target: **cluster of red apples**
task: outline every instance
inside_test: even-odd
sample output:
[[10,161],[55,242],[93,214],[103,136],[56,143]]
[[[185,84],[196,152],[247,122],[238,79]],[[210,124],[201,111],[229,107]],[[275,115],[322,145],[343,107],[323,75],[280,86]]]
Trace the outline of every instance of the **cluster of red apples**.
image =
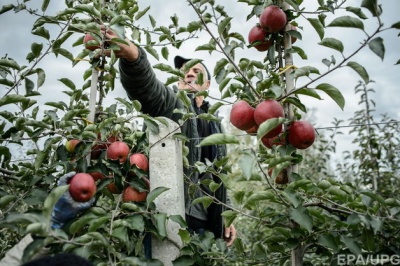
[[[285,118],[285,113],[283,107],[277,100],[263,100],[254,108],[247,102],[243,100],[239,100],[233,104],[230,114],[230,122],[237,128],[251,134],[257,132],[259,126],[266,121],[273,118]],[[310,122],[304,120],[294,121],[288,124],[287,128],[284,131],[282,123],[267,133],[266,135],[261,138],[262,142],[267,148],[271,148],[275,145],[285,145],[289,144],[298,149],[305,149],[309,147],[314,143],[315,137],[315,129]]]
[[[99,140],[92,144],[90,157],[95,160],[99,159],[101,154],[105,153],[105,160],[118,165],[120,165],[122,169],[124,165],[129,163],[130,167],[136,167],[145,173],[149,173],[149,161],[146,155],[138,152],[132,153],[131,148],[127,143],[119,139],[115,136],[110,136],[107,140],[103,142]],[[111,173],[107,176],[101,172],[93,171],[92,172],[78,173],[69,180],[69,191],[73,199],[79,202],[85,202],[91,199],[95,194],[97,190],[97,186],[96,183],[106,178],[113,178],[113,174]],[[135,174],[131,171],[129,171],[122,190],[118,189],[112,180],[106,187],[111,193],[116,194],[122,193],[122,198],[123,202],[133,201],[138,202],[145,201],[147,196],[147,191],[140,191],[129,185],[129,178],[133,178]],[[75,154],[77,150],[77,146],[84,141],[76,139],[71,139],[66,142],[65,147],[68,153]],[[149,189],[150,184],[149,180],[145,177],[141,177]]]
[[[273,34],[277,33],[284,34],[284,29],[287,23],[287,17],[285,12],[279,7],[274,5],[270,5],[264,9],[259,18],[259,22],[255,26],[250,29],[248,36],[248,41],[250,45],[251,45],[259,51],[267,51],[274,43],[276,35]],[[293,44],[297,39],[292,36],[291,41]],[[291,30],[296,30],[295,26],[291,25]]]

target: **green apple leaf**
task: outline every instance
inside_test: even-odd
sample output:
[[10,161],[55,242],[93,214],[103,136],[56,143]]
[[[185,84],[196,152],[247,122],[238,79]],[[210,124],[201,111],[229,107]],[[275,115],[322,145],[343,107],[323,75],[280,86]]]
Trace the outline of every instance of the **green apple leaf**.
[[362,21],[360,19],[349,16],[343,16],[333,20],[327,27],[340,27],[353,28],[357,28],[363,30],[364,30],[364,25]]
[[385,47],[383,43],[383,39],[380,37],[376,37],[378,38],[375,38],[368,43],[368,45],[371,51],[372,51],[381,58],[382,61],[384,58],[385,51]]
[[314,28],[322,41],[323,37],[324,39],[324,32],[325,34],[324,28],[322,24],[319,19],[313,18],[309,18],[308,20]]
[[371,13],[374,17],[379,16],[382,14],[382,9],[380,5],[378,5],[377,0],[363,0],[361,4],[361,7],[367,8]]
[[352,13],[356,15],[360,18],[363,19],[367,19],[368,17],[363,13],[361,8],[356,7],[352,7],[348,6],[350,7],[346,7],[346,11],[352,12]]
[[343,53],[344,48],[343,44],[340,40],[333,38],[326,38],[319,42],[318,44],[338,51],[342,53]]
[[290,208],[289,213],[290,218],[300,225],[302,227],[306,229],[310,232],[312,231],[313,224],[313,220],[311,216],[308,213],[307,209],[301,206],[295,209],[294,208]]
[[370,81],[368,73],[364,67],[358,63],[353,61],[349,62],[348,62],[347,66],[351,67],[352,69],[358,73],[363,80],[364,80],[365,84],[368,84]]
[[324,83],[317,85],[316,89],[324,91],[327,95],[328,94],[339,106],[343,111],[343,109],[345,105],[345,100],[343,96],[339,90],[335,87],[330,84]]
[[260,139],[272,130],[278,126],[284,123],[287,120],[284,118],[281,117],[277,118],[272,118],[265,121],[261,124],[260,124],[258,129],[257,132],[257,138]]
[[239,141],[236,136],[227,134],[219,133],[215,134],[213,134],[203,139],[198,146],[204,146],[215,145],[234,144],[239,144]]

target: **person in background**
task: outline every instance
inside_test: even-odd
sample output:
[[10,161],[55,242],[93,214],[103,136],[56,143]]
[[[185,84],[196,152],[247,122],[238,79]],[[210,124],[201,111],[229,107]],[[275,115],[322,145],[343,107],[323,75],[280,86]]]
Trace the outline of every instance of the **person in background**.
[[[71,220],[80,213],[86,210],[92,206],[96,198],[93,198],[86,202],[76,202],[71,196],[68,189],[60,198],[55,205],[51,217],[51,228],[56,229],[60,228]],[[23,252],[28,245],[33,242],[36,236],[28,234],[20,240],[17,244],[8,251],[0,262],[0,266],[20,266],[22,263]],[[43,260],[36,262],[39,264],[27,264],[25,265],[45,265],[44,262],[51,261],[55,262],[60,260],[61,257],[57,257],[53,259],[46,253],[47,249],[43,249],[40,253],[36,255],[35,259],[44,258]],[[58,182],[58,186],[67,185],[69,179],[70,179],[77,173],[73,172],[69,172],[61,177]],[[45,264],[48,265],[69,265],[67,264]],[[82,265],[91,265],[89,264],[74,264],[75,266]],[[68,254],[72,260],[74,255]]]
[[[191,100],[191,105],[187,111],[200,115],[208,112],[211,104],[204,100],[204,96],[193,96],[197,92],[209,90],[211,83],[211,75],[204,63],[199,63],[185,70],[185,77],[173,88],[167,86],[157,78],[143,49],[128,40],[127,43],[116,43],[120,49],[113,51],[119,62],[120,80],[129,98],[140,102],[142,106],[142,112],[154,117],[166,117],[178,123],[183,116],[173,111],[177,109],[185,109],[184,104],[176,95],[179,90],[184,90],[188,92],[188,96]],[[216,238],[223,238],[226,242],[227,246],[231,246],[236,237],[236,230],[233,224],[225,227],[221,213],[226,209],[227,197],[226,187],[222,184],[214,194],[205,187],[196,190],[194,198],[189,195],[188,190],[189,183],[199,184],[201,180],[211,179],[218,183],[222,183],[219,178],[209,173],[201,175],[185,167],[184,172],[186,177],[190,178],[190,182],[185,182],[185,203],[186,221],[191,232],[202,233],[206,230],[213,232]],[[193,166],[198,161],[204,162],[208,160],[212,162],[216,159],[220,159],[226,156],[226,145],[218,145],[198,147],[199,140],[215,133],[222,133],[221,122],[197,119],[189,119],[181,125],[181,132],[187,136],[189,140],[186,144],[189,150],[188,159],[189,165]],[[205,195],[204,190],[224,204],[214,203],[207,208],[200,204],[191,205],[194,199]],[[120,37],[115,32],[104,26],[100,26],[106,40]],[[175,56],[174,63],[176,68],[183,69],[185,65],[191,59]],[[111,51],[106,51],[106,55],[110,56]]]

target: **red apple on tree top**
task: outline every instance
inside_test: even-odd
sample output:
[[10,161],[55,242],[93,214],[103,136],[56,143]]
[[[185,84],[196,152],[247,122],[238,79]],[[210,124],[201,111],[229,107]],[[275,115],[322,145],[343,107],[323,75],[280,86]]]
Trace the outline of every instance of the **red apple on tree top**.
[[246,130],[256,126],[256,124],[254,120],[254,112],[255,110],[250,104],[243,100],[240,100],[233,104],[230,114],[230,122],[237,128],[241,130]]
[[289,126],[287,133],[287,140],[294,148],[301,149],[305,149],[309,147],[314,143],[315,137],[315,130],[312,124],[307,121],[293,121]]
[[72,198],[76,201],[81,202],[85,202],[89,200],[93,197],[96,192],[97,188],[94,180],[92,176],[86,173],[77,173],[70,179],[69,184],[69,192]]
[[272,33],[281,31],[285,26],[287,22],[287,17],[285,13],[282,9],[277,6],[273,5],[269,5],[271,6],[266,7],[262,13],[261,14],[259,20],[260,26],[267,32],[268,32]]
[[250,44],[259,51],[265,51],[269,49],[269,48],[273,43],[274,42],[270,40],[266,40],[269,34],[258,24],[256,26],[252,27],[250,31],[249,30],[248,40],[249,44]]
[[122,141],[117,141],[110,144],[107,149],[107,159],[114,160],[119,160],[120,163],[124,163],[126,160],[130,150],[129,145]]

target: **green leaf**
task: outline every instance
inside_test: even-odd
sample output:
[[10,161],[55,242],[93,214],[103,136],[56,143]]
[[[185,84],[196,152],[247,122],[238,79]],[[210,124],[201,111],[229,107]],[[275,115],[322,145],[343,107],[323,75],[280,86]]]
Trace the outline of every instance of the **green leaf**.
[[79,11],[88,13],[96,18],[97,18],[101,19],[101,15],[100,11],[98,11],[93,5],[79,4],[81,5],[76,5],[74,8]]
[[260,124],[258,129],[257,132],[257,137],[259,140],[263,137],[268,133],[274,129],[278,126],[284,123],[287,120],[284,118],[281,117],[277,118],[272,118],[265,121],[261,124]]
[[317,74],[319,75],[320,73],[318,69],[314,67],[310,66],[307,66],[299,68],[294,71],[294,77],[295,79],[302,76],[307,76],[307,77],[311,74]]
[[290,189],[286,189],[283,194],[290,202],[294,208],[296,208],[300,206],[301,203],[302,205],[302,199],[298,196],[296,192]]
[[330,84],[324,83],[320,84],[316,87],[317,90],[321,90],[323,91],[335,101],[342,110],[344,110],[343,109],[345,105],[345,100],[343,96],[339,90],[335,87]]
[[332,249],[335,253],[338,249],[338,244],[335,238],[332,234],[328,234],[328,233],[326,234],[322,234],[318,236],[318,244],[319,244],[327,248]]
[[308,20],[314,28],[322,41],[323,37],[324,39],[324,32],[325,34],[324,28],[322,24],[319,19],[313,18],[309,18]]
[[147,7],[141,11],[136,14],[135,19],[136,20],[138,20],[150,10],[150,6]]
[[355,7],[349,7],[351,6],[347,7],[346,6],[346,10],[353,13],[359,17],[359,18],[363,19],[367,19],[368,17],[362,12],[361,8]]
[[308,230],[306,231],[312,232],[313,223],[313,219],[312,218],[308,213],[307,209],[301,206],[298,208],[290,208],[289,213],[290,218],[300,225],[302,227],[306,229]]
[[154,220],[154,224],[156,227],[158,234],[161,239],[165,239],[167,236],[167,230],[166,226],[167,216],[165,213],[157,213],[153,215]]
[[364,30],[364,25],[362,21],[360,19],[349,16],[343,16],[333,20],[327,27],[340,27],[355,28],[359,29]]
[[364,81],[365,84],[368,84],[370,81],[369,76],[366,70],[363,66],[356,62],[352,61],[350,62],[348,62],[347,66],[351,67],[353,70],[357,72]]
[[23,251],[22,260],[24,262],[26,262],[32,259],[35,255],[40,254],[40,251],[42,251],[45,245],[45,239],[41,238],[39,238],[30,243],[29,244]]
[[234,144],[238,144],[240,143],[236,136],[227,134],[219,133],[215,133],[217,134],[213,134],[203,139],[198,146],[203,147],[201,146],[218,145]]
[[152,55],[155,59],[159,60],[159,56],[157,50],[152,47],[154,46],[148,45],[147,45],[144,47],[147,52]]
[[208,208],[211,204],[213,201],[213,199],[211,197],[207,196],[202,196],[197,198],[192,201],[192,205],[201,204],[203,204],[205,208]]
[[367,8],[371,13],[374,17],[379,16],[382,14],[382,9],[380,5],[378,5],[377,0],[363,0],[361,4],[361,7]]
[[353,254],[358,255],[362,254],[361,253],[361,249],[356,241],[352,238],[344,236],[341,236],[340,241],[345,244]]
[[50,2],[50,0],[43,0],[42,7],[41,5],[41,9],[44,13],[46,11],[48,6]]
[[5,195],[0,198],[0,208],[2,209],[6,206],[11,202],[15,200],[17,196],[15,195]]
[[378,38],[375,38],[368,43],[368,45],[371,51],[372,51],[381,58],[382,62],[383,61],[385,53],[385,47],[383,43],[383,39],[380,37],[376,37]]
[[46,77],[45,71],[43,69],[39,68],[35,70],[37,71],[36,72],[38,77],[37,82],[37,86],[38,88],[42,86],[44,84]]
[[317,44],[336,50],[339,51],[341,53],[343,53],[344,48],[343,44],[340,40],[333,38],[326,38]]
[[158,187],[148,193],[146,200],[147,205],[148,205],[154,201],[159,195],[168,190],[170,189],[166,187]]
[[391,28],[400,29],[400,21],[395,23],[391,26]]
[[21,68],[15,60],[6,58],[7,59],[0,59],[0,66],[3,66],[8,68],[12,68],[18,70],[22,69]]
[[48,30],[43,27],[40,27],[36,28],[36,29],[32,31],[32,34],[40,36],[48,40],[50,39],[50,34]]
[[172,221],[180,225],[181,228],[186,228],[187,226],[185,219],[180,215],[171,215],[170,214],[169,219]]
[[231,210],[226,210],[228,211],[224,211],[221,215],[224,219],[225,223],[224,222],[225,227],[229,227],[238,215],[239,214]]
[[225,18],[219,23],[218,28],[218,33],[221,35],[223,35],[224,31],[226,31],[227,28],[230,28],[228,26],[230,22],[232,19],[232,17],[227,17]]
[[322,99],[319,95],[314,89],[308,88],[301,88],[303,89],[296,90],[295,94],[300,94],[309,96],[317,99],[322,100]]
[[3,5],[0,10],[0,15],[8,11],[13,9],[15,6],[13,4],[9,4],[7,5]]
[[361,193],[359,194],[366,195],[372,199],[380,203],[381,204],[385,205],[386,203],[385,204],[385,199],[380,195],[368,190],[364,190],[359,192]]
[[7,95],[1,98],[0,101],[0,106],[3,106],[9,104],[21,103],[25,102],[29,102],[29,98],[27,98],[21,95],[17,95],[16,94],[12,95]]
[[251,178],[253,171],[255,160],[253,153],[245,151],[241,155],[238,164],[243,174],[246,178],[248,180]]
[[44,202],[43,209],[43,215],[49,219],[50,222],[50,217],[53,210],[54,206],[60,197],[68,190],[69,186],[70,185],[65,185],[67,186],[59,186],[53,189],[48,196]]

